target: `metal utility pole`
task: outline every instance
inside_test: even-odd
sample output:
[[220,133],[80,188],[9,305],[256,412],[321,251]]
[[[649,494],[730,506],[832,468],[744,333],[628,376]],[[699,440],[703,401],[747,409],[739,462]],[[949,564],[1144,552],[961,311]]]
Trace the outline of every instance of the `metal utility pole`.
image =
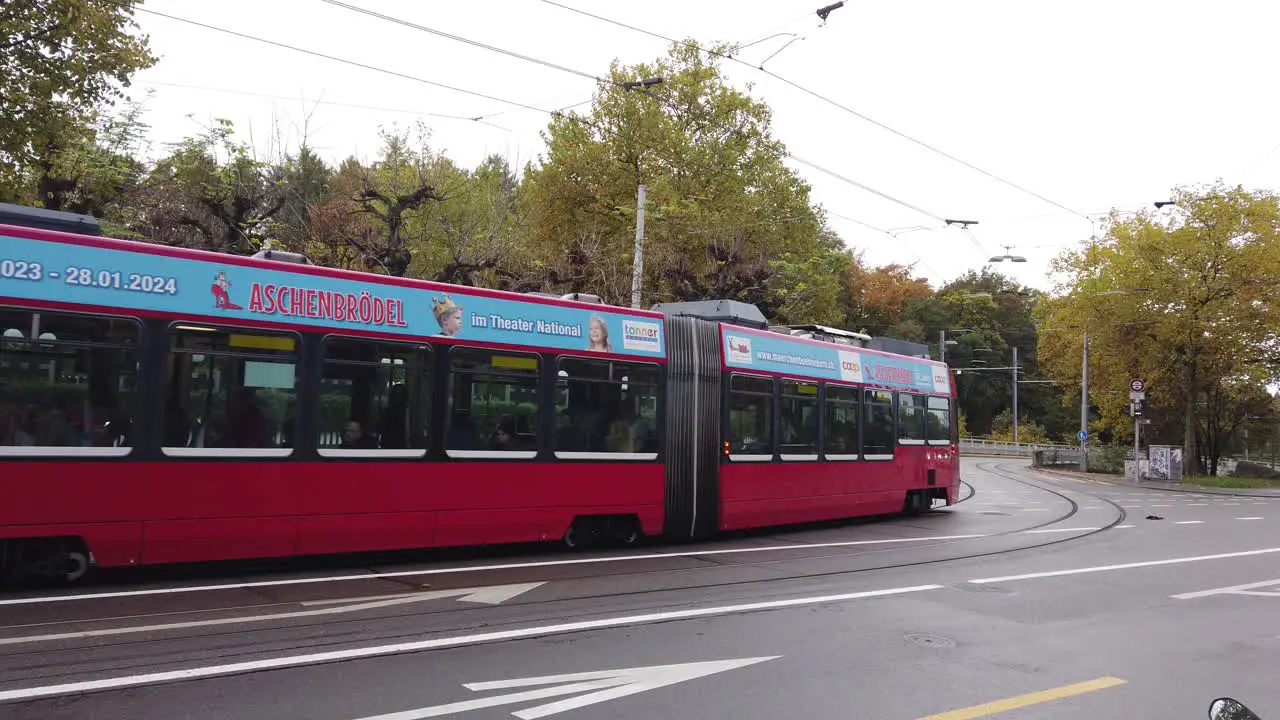
[[1088,372],[1089,340],[1087,329],[1083,337],[1082,385],[1081,396],[1080,427],[1080,452],[1079,469],[1082,473],[1087,471],[1088,395],[1088,388],[1089,376]]
[[646,186],[642,184],[638,186],[637,209],[637,218],[632,280],[632,292],[631,307],[637,309],[641,308],[641,291],[643,276],[643,263],[644,217],[646,198]]
[[1140,405],[1140,401],[1135,401],[1131,406],[1131,411],[1134,417],[1134,478],[1135,482],[1141,482],[1140,461],[1140,424],[1142,416],[1139,409]]
[[940,362],[945,363],[946,361],[946,353],[945,349],[946,345],[946,330],[939,330],[939,342]]
[[1012,427],[1013,441],[1016,449],[1019,443],[1018,428],[1019,424],[1018,403],[1018,359],[1017,346],[1012,347],[1012,378],[1013,382],[1012,403],[1012,409],[1013,423]]

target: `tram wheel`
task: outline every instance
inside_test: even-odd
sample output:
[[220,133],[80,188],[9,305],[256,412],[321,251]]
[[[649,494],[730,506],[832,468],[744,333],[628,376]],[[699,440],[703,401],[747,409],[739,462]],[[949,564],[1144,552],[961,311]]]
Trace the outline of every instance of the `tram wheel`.
[[64,571],[60,576],[63,581],[70,583],[78,582],[89,572],[90,566],[89,558],[86,553],[78,549],[73,549],[67,552],[63,560],[64,564]]

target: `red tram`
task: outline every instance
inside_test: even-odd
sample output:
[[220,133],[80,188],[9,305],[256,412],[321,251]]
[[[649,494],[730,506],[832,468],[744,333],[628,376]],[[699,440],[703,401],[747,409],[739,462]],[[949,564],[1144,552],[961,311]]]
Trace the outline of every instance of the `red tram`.
[[301,256],[269,252],[246,258],[0,224],[0,567],[79,578],[91,564],[114,566],[534,541],[580,542],[604,534],[629,542],[645,534],[675,540],[704,538],[726,530],[927,509],[956,501],[959,482],[953,380],[942,363],[869,350],[850,334],[818,328],[769,328],[754,307],[722,302],[672,304],[645,311],[603,305],[590,297],[523,295],[313,267]]

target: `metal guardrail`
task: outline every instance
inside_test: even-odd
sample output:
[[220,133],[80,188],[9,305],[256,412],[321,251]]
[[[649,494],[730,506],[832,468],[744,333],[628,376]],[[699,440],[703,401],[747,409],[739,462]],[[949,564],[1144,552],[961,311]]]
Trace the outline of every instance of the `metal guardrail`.
[[966,452],[1003,455],[1022,457],[1031,457],[1036,450],[1076,451],[1076,446],[1054,443],[1031,444],[986,440],[974,438],[961,438],[958,446],[962,455]]

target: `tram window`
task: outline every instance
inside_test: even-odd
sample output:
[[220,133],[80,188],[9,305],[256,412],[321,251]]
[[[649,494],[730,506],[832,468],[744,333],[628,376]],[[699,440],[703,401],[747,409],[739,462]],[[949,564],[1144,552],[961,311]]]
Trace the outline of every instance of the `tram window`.
[[449,457],[464,458],[488,457],[533,458],[537,453],[536,425],[539,397],[539,358],[531,355],[455,347],[450,351],[449,408],[445,445]]
[[926,419],[927,413],[925,396],[906,393],[899,393],[898,419],[899,443],[917,445],[926,443]]
[[130,453],[138,371],[137,349],[141,330],[137,322],[127,318],[65,314],[4,308],[0,309],[0,455],[75,455],[120,456]]
[[784,379],[782,386],[780,413],[781,436],[780,441],[780,452],[782,460],[817,460],[817,455],[819,415],[818,384]]
[[769,378],[756,377],[736,374],[731,376],[729,394],[729,444],[730,460],[771,460],[773,453],[773,381]]
[[573,358],[559,358],[557,375],[555,451],[558,458],[588,458],[602,455],[616,459],[655,460],[658,452],[657,416],[658,376],[656,365]]
[[324,343],[324,360],[320,386],[318,448],[322,456],[369,455],[403,457],[417,457],[426,453],[429,383],[426,369],[429,365],[429,348],[399,343],[390,343],[329,336]]
[[854,388],[838,386],[828,384],[826,388],[825,408],[826,426],[823,449],[826,460],[850,460],[857,459],[859,450],[858,445],[859,391]]
[[950,410],[950,404],[948,399],[939,397],[928,397],[927,438],[929,445],[948,445],[951,439]]
[[895,442],[893,392],[866,389],[864,397],[865,421],[863,428],[863,458],[869,460],[893,459]]
[[296,368],[297,338],[290,334],[180,324],[172,327],[166,390],[163,453],[172,456],[200,456],[215,455],[277,457],[289,455],[294,444],[296,413]]

